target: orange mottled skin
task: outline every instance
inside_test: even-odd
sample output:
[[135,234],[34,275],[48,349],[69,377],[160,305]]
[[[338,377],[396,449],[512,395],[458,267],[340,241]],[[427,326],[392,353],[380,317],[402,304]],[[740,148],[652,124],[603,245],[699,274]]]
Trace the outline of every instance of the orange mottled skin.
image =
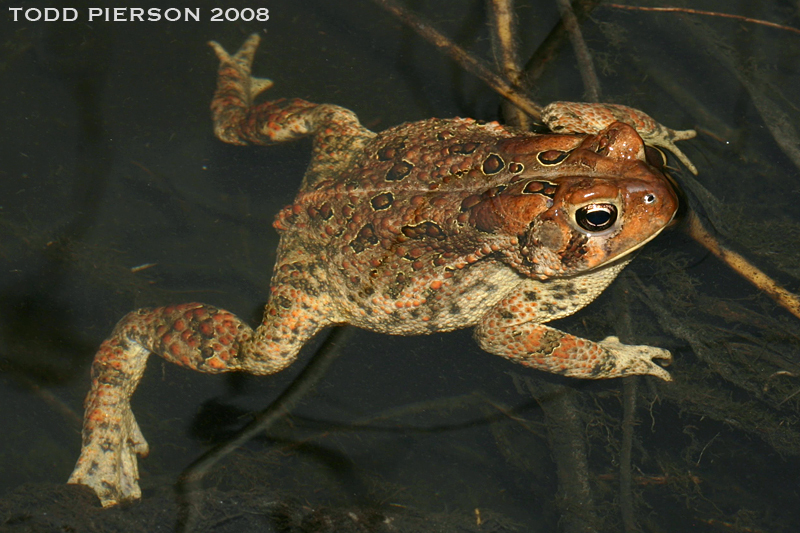
[[239,371],[269,375],[290,366],[302,346],[323,327],[346,323],[389,334],[412,335],[475,326],[475,338],[485,350],[537,369],[575,377],[604,378],[645,373],[669,380],[669,374],[652,360],[671,358],[668,351],[646,346],[625,346],[613,336],[598,342],[578,338],[543,324],[573,313],[593,300],[630,260],[630,253],[658,234],[673,219],[678,199],[661,170],[647,162],[643,140],[631,126],[611,119],[595,125],[592,133],[540,135],[509,130],[494,122],[483,123],[470,119],[433,119],[400,125],[377,134],[365,129],[351,111],[329,104],[315,104],[297,99],[254,103],[255,97],[272,83],[249,75],[258,37],[253,35],[233,57],[212,42],[221,63],[212,108],[216,136],[227,143],[264,145],[309,136],[314,140],[312,158],[295,201],[279,213],[274,224],[281,236],[268,302],[261,323],[255,330],[229,312],[206,304],[193,303],[134,311],[122,319],[100,348],[92,366],[92,388],[86,400],[82,451],[69,482],[92,486],[105,506],[139,497],[137,457],[149,451],[129,404],[151,352],[182,366],[209,373]]

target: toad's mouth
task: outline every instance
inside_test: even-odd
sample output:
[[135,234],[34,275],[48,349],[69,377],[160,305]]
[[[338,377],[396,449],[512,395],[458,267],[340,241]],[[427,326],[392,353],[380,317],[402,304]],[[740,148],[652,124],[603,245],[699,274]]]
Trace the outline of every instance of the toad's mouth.
[[[616,256],[610,263],[614,263],[613,262],[623,258],[637,251],[656,237],[665,229],[672,224],[672,219],[661,228],[656,231],[644,240],[639,243]],[[595,270],[601,268],[609,263],[605,263],[600,265],[591,270]]]
[[645,245],[657,237],[661,232],[677,223],[676,214],[673,214],[672,218],[662,227],[653,233],[645,239],[616,256],[611,260],[598,265],[588,270],[587,272],[591,272],[599,270],[615,264],[641,249]]

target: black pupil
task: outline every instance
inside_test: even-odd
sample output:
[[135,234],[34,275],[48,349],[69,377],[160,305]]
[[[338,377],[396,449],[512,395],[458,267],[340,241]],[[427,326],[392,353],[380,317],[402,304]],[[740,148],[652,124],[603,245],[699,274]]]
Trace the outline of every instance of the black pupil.
[[576,221],[581,228],[593,232],[602,231],[610,227],[615,223],[617,216],[617,210],[615,206],[611,204],[595,204],[581,207],[576,213]]
[[586,219],[591,225],[598,226],[603,226],[609,221],[610,217],[610,213],[603,210],[598,210],[596,211],[591,211],[586,214]]

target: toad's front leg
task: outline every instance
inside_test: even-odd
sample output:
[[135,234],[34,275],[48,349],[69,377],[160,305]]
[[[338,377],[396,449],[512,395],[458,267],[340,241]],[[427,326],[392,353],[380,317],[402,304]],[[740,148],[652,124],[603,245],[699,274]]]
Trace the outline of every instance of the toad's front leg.
[[595,134],[617,121],[623,122],[635,128],[646,144],[661,147],[673,153],[695,176],[699,173],[691,161],[674,143],[678,141],[690,139],[696,136],[696,130],[674,130],[664,126],[642,111],[626,106],[615,104],[568,102],[559,101],[547,105],[543,110],[543,122],[554,132]]
[[530,320],[525,322],[524,297],[515,295],[498,305],[484,317],[475,329],[474,336],[483,349],[491,353],[505,357],[515,362],[547,372],[573,377],[594,379],[613,378],[631,375],[652,375],[670,382],[672,376],[666,371],[653,360],[671,361],[670,351],[650,346],[621,344],[617,337],[608,337],[602,341],[595,342],[572,335]]
[[229,312],[207,305],[195,303],[151,309],[141,309],[128,315],[121,320],[110,337],[101,346],[92,365],[92,387],[86,399],[81,454],[68,482],[87,485],[96,491],[104,507],[125,500],[139,498],[137,455],[147,455],[148,447],[131,410],[130,399],[143,374],[148,356],[152,352],[174,363],[203,372],[215,373],[240,370],[255,374],[273,374],[291,364],[303,343],[330,322],[320,314],[327,302],[311,302],[290,290],[287,294],[274,294],[266,309],[263,322],[255,331]]

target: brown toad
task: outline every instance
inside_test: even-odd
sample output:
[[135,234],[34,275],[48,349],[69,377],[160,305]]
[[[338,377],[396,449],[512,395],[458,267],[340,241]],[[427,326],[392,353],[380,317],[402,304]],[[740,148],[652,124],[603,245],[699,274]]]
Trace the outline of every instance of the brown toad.
[[475,338],[485,350],[537,369],[575,377],[602,378],[646,373],[669,381],[669,374],[652,360],[671,358],[666,349],[623,345],[614,336],[598,342],[581,339],[542,324],[573,313],[593,300],[631,259],[631,254],[669,225],[677,209],[677,196],[661,171],[646,161],[644,143],[632,126],[614,121],[593,134],[536,134],[511,131],[498,124],[465,119],[434,119],[400,125],[377,135],[361,126],[353,113],[335,105],[319,105],[296,99],[253,104],[254,98],[272,83],[249,76],[258,37],[253,35],[234,57],[212,42],[220,61],[218,85],[212,106],[216,135],[225,142],[266,144],[313,136],[313,156],[296,200],[279,213],[274,225],[282,234],[263,322],[254,330],[228,311],[198,303],[139,310],[124,317],[100,348],[92,367],[92,388],[86,400],[82,452],[69,482],[92,486],[105,506],[140,496],[136,454],[145,455],[149,448],[130,409],[130,399],[143,373],[150,352],[175,363],[204,372],[242,371],[270,375],[291,365],[304,343],[326,325],[349,324],[389,334],[413,335],[475,326]]

